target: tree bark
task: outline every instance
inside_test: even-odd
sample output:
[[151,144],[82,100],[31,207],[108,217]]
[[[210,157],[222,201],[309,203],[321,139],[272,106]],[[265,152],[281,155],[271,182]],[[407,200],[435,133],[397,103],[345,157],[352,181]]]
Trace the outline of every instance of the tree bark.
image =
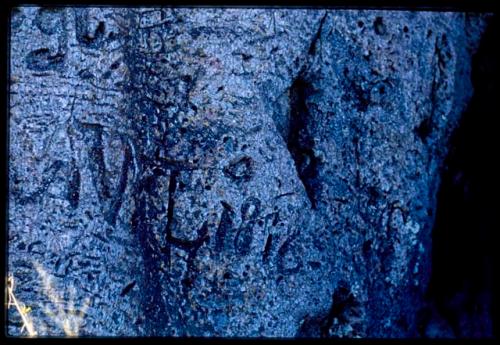
[[[23,7],[12,13],[10,65],[9,271],[16,280],[16,298],[31,306],[34,325],[40,335],[64,335],[61,319],[72,318],[70,304],[77,313],[88,304],[85,314],[74,318],[73,329],[80,335],[111,336],[335,336],[406,337],[418,335],[416,316],[422,305],[429,277],[431,238],[440,168],[447,151],[447,143],[471,95],[470,62],[485,24],[484,17],[456,13],[338,10],[135,8],[49,8]],[[18,315],[9,310],[9,333],[19,335]],[[63,314],[57,312],[54,294],[66,304]],[[52,286],[42,279],[45,271],[52,280]]]

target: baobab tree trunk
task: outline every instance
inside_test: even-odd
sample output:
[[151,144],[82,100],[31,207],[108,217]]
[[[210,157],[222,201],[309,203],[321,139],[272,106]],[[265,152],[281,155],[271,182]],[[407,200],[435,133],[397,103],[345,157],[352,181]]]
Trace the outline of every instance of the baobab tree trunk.
[[[450,13],[275,9],[159,8],[49,8],[23,7],[12,12],[10,58],[9,271],[16,281],[16,298],[31,306],[34,325],[39,334],[58,335],[66,331],[61,325],[70,317],[73,332],[83,335],[276,336],[391,336],[404,337],[418,335],[416,315],[421,308],[429,277],[431,238],[440,168],[447,151],[447,143],[471,95],[470,62],[485,24],[484,16]],[[19,317],[11,309],[9,332],[20,335]],[[62,311],[56,308],[59,300],[66,304]]]

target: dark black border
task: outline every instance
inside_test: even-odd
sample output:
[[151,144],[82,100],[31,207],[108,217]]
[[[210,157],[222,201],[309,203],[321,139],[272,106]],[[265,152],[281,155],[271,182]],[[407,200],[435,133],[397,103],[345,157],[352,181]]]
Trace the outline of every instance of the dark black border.
[[251,0],[235,0],[231,1],[223,0],[168,0],[164,1],[158,0],[142,0],[138,1],[116,0],[99,1],[67,0],[22,1],[14,0],[4,0],[1,7],[10,8],[22,5],[50,5],[73,6],[123,6],[127,7],[148,6],[200,7],[275,7],[298,8],[363,9],[396,10],[437,11],[472,12],[497,12],[498,0],[329,0],[290,1],[282,0],[270,2]]
[[8,251],[7,241],[8,231],[8,219],[7,215],[8,209],[8,145],[9,139],[8,135],[9,111],[10,108],[8,103],[10,91],[9,87],[8,78],[9,73],[8,66],[10,46],[8,40],[10,36],[10,25],[9,21],[10,13],[10,4],[6,5],[4,10],[3,5],[0,11],[0,21],[1,25],[0,30],[2,34],[0,37],[0,50],[1,54],[0,65],[0,80],[2,87],[2,91],[0,99],[0,109],[4,109],[1,118],[1,126],[0,151],[2,155],[0,158],[0,171],[1,177],[0,192],[2,204],[0,207],[0,223],[3,228],[0,247],[4,249],[0,258],[0,268],[2,284],[1,285],[1,294],[4,304],[0,311],[0,321],[2,325],[2,329],[0,343],[3,343],[4,331],[6,323],[6,304],[7,302],[5,285],[7,277],[6,275]]
[[[12,338],[6,336],[6,273],[8,253],[7,239],[8,235],[8,161],[9,153],[8,149],[9,137],[8,125],[9,121],[9,50],[10,24],[9,20],[11,9],[18,6],[56,5],[61,6],[122,6],[126,7],[147,6],[210,7],[266,8],[273,7],[296,8],[309,8],[390,10],[455,12],[498,13],[497,0],[398,0],[383,1],[379,0],[344,0],[324,1],[312,0],[300,2],[282,1],[276,1],[272,4],[255,1],[166,1],[142,0],[138,2],[128,1],[76,1],[72,0],[62,1],[53,0],[37,1],[24,1],[0,0],[0,58],[0,77],[1,85],[0,109],[4,109],[1,119],[0,162],[0,169],[1,177],[0,192],[2,204],[0,207],[0,224],[4,225],[0,246],[4,248],[3,255],[0,255],[0,271],[2,276],[1,295],[4,304],[0,311],[1,330],[0,335],[0,344],[39,343],[54,344],[70,342],[83,344],[96,342],[111,343],[133,343],[156,342],[172,344],[181,343],[210,343],[217,344],[258,342],[263,344],[270,343],[344,343],[348,342],[363,343],[378,343],[383,344],[405,342],[418,342],[426,340],[402,339],[292,339],[246,338],[121,338],[117,337],[109,338],[102,337],[69,339],[65,338]],[[494,339],[474,339],[470,343],[493,343]],[[446,343],[456,340],[432,340],[428,339],[433,342]]]

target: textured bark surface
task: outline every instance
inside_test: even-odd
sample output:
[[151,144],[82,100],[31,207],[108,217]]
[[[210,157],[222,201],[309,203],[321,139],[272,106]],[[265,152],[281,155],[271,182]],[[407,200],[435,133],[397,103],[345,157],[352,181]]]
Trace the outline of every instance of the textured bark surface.
[[[48,8],[24,7],[12,13],[10,64],[9,270],[16,282],[16,297],[32,308],[31,315],[39,334],[61,335],[63,315],[47,313],[47,307],[56,310],[53,294],[59,294],[68,317],[73,317],[80,335],[273,336],[409,337],[419,335],[417,318],[430,275],[431,236],[440,171],[449,138],[471,96],[471,60],[486,22],[483,16],[454,13],[263,9],[218,9]],[[20,317],[10,308],[9,333],[20,335]],[[69,311],[87,306],[84,314],[73,316]]]

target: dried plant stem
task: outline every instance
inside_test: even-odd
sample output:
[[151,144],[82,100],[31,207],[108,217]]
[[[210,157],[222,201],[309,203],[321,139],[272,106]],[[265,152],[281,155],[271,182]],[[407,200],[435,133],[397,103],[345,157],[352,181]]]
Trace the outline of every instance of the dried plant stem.
[[15,306],[15,307],[20,315],[23,322],[23,327],[21,330],[22,332],[25,328],[27,330],[29,337],[34,337],[38,335],[33,325],[31,318],[27,313],[25,308],[20,305],[23,303],[19,303],[14,293],[14,279],[12,276],[8,278],[8,307]]

